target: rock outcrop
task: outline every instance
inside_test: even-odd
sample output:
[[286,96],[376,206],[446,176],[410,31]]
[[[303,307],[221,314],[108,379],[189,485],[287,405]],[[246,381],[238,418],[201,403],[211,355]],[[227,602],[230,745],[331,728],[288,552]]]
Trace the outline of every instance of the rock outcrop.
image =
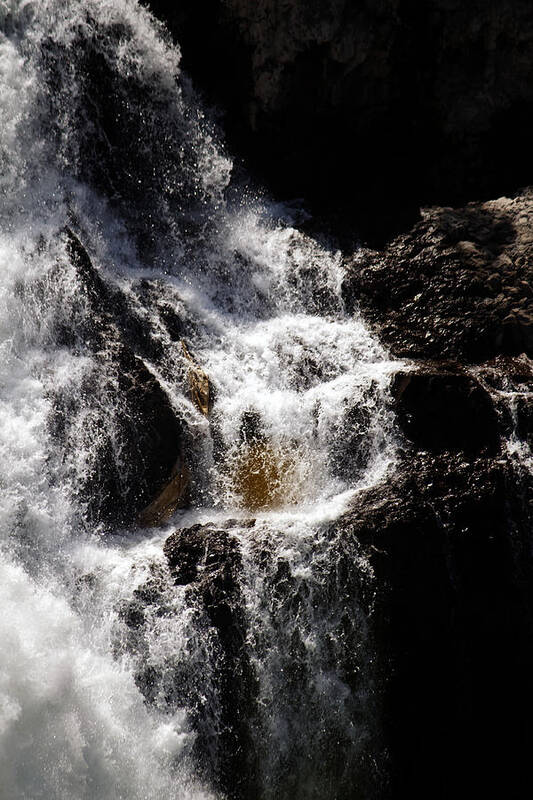
[[382,340],[399,357],[459,359],[468,362],[486,361],[500,354],[533,354],[533,191],[528,188],[513,198],[504,197],[484,203],[471,203],[461,209],[435,208],[422,211],[422,220],[407,233],[398,237],[381,251],[361,250],[348,264],[344,290],[348,305],[359,306],[369,320],[377,324]]
[[[511,194],[533,180],[530,120],[533,115],[533,17],[529,0],[454,1],[370,0],[363,5],[334,0],[308,4],[303,0],[216,0],[212,3],[151,0],[150,7],[166,21],[182,47],[184,69],[225,113],[229,145],[278,196],[303,197],[313,209],[342,220],[347,237],[368,239],[381,249],[363,249],[347,260],[344,294],[348,309],[360,309],[393,354],[411,360],[410,368],[396,376],[393,388],[401,443],[396,472],[386,483],[358,495],[350,512],[332,526],[330,541],[361,545],[374,570],[372,623],[385,698],[385,725],[393,798],[521,797],[528,784],[531,742],[533,645],[532,475],[530,459],[533,413],[533,192],[465,205],[469,199]],[[215,716],[202,696],[178,667],[170,686],[147,668],[136,677],[149,703],[161,692],[170,706],[186,702],[195,712],[198,755],[209,751],[214,782],[235,797],[254,797],[254,746],[249,739],[257,688],[245,645],[247,630],[239,576],[243,559],[230,527],[199,526],[174,532],[164,547],[175,591],[184,591],[213,652]],[[152,430],[150,408],[170,408],[137,358],[159,346],[137,320],[120,310],[121,323],[137,337],[135,356],[123,346],[117,366],[137,415],[124,440],[134,448],[127,461],[142,462],[136,433]],[[164,412],[146,441],[162,473],[148,482],[155,494],[172,478],[184,433]],[[325,593],[328,601],[356,602],[354,548],[350,545]],[[138,605],[125,611],[131,629],[141,642],[145,607],[170,615],[158,590],[149,585],[138,591]],[[349,659],[362,632],[355,630],[339,645],[333,664],[356,696],[360,663]],[[293,618],[294,599],[288,565],[280,565],[267,586],[275,602],[288,606],[283,625]],[[88,297],[105,294],[108,319],[116,318],[119,297],[104,291],[81,256],[78,261]],[[189,367],[189,395],[204,414],[209,413],[209,387],[200,373]],[[125,482],[107,466],[97,484],[112,510]],[[296,686],[304,660],[289,642],[287,673]],[[107,82],[105,61],[90,53],[86,63],[95,82]],[[117,139],[123,132],[112,102],[105,114]],[[119,165],[124,189],[132,192],[130,170]],[[87,331],[93,352],[101,350],[102,335]],[[459,206],[427,209],[408,233],[421,205]],[[175,340],[185,335],[169,310]],[[341,749],[327,761],[341,771]],[[342,640],[338,624],[332,627],[331,643]],[[135,497],[153,493],[136,485]],[[63,427],[68,426],[68,409],[60,414]],[[180,176],[181,164],[172,165],[171,174]],[[149,233],[142,252],[151,253]]]
[[457,367],[435,362],[418,367],[417,371],[399,372],[394,376],[393,389],[398,422],[407,436],[418,448],[432,452],[461,451],[471,453],[498,454],[501,444],[500,420],[490,393],[476,378]]
[[533,162],[530,145],[533,104],[533,17],[528,0],[473,1],[431,0],[422,4],[404,0],[370,0],[364,3],[330,0],[309,3],[304,0],[218,0],[214,2],[150,0],[149,7],[168,24],[182,48],[184,68],[212,102],[227,113],[225,124],[231,146],[276,193],[288,198],[305,196],[307,203],[341,216],[346,211],[351,227],[382,240],[390,231],[406,228],[422,204],[456,203],[482,196],[493,197],[533,181]]
[[385,692],[393,797],[424,797],[519,796],[527,777],[533,695],[528,677],[533,665],[533,560],[530,553],[533,524],[533,457],[531,451],[533,411],[532,291],[533,195],[529,189],[516,197],[471,204],[461,209],[439,208],[424,211],[420,222],[381,251],[360,250],[348,264],[345,289],[347,303],[362,310],[393,354],[411,359],[408,369],[395,375],[392,391],[403,442],[395,475],[385,484],[359,496],[341,526],[367,546],[376,575],[377,603],[375,618],[388,688]]
[[[74,353],[92,360],[94,368],[86,371],[77,397],[70,388],[56,390],[54,398],[54,411],[50,424],[56,438],[75,453],[79,438],[90,440],[89,461],[72,466],[72,484],[84,503],[88,517],[94,521],[124,525],[135,523],[141,512],[140,524],[157,524],[186,502],[189,482],[189,470],[186,453],[188,439],[186,425],[178,416],[166,392],[146,363],[161,360],[160,344],[141,317],[137,316],[127,298],[103,280],[78,236],[70,228],[65,231],[68,265],[58,265],[58,270],[74,268],[80,300],[80,310],[59,323],[61,329],[55,333],[60,342]],[[109,418],[111,408],[113,415],[112,425]]]
[[[188,708],[188,721],[195,731],[192,755],[203,778],[233,800],[257,797],[257,773],[251,736],[256,700],[256,680],[246,643],[248,631],[240,582],[242,559],[238,541],[232,530],[238,523],[229,519],[219,526],[201,525],[178,529],[167,538],[164,545],[165,564],[155,563],[151,565],[149,578],[134,591],[132,599],[121,607],[120,616],[127,632],[121,634],[120,647],[126,646],[134,661],[135,680],[147,703],[159,706],[165,712]],[[187,640],[183,654],[168,650],[165,657],[150,658],[154,628],[162,624],[163,635],[172,642],[177,630],[185,625]],[[253,527],[254,520],[238,522],[240,528]],[[182,603],[176,602],[177,593],[181,593]]]

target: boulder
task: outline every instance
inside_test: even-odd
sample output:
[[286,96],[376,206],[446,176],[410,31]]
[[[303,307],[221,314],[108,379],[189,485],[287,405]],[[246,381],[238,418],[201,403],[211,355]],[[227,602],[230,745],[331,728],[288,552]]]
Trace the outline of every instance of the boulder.
[[[195,773],[230,800],[241,800],[258,796],[256,781],[258,773],[251,733],[256,711],[256,679],[246,642],[248,633],[245,604],[240,585],[242,562],[238,538],[232,531],[237,528],[253,528],[254,520],[227,520],[217,525],[196,525],[174,531],[163,544],[166,563],[154,562],[149,568],[149,576],[133,593],[133,597],[120,608],[120,617],[125,626],[120,633],[120,647],[132,654],[135,680],[146,701],[164,712],[187,709],[190,724],[196,735],[189,755],[195,760]],[[160,623],[166,635],[175,625],[178,630],[185,628],[188,638],[181,652],[167,651],[165,657],[158,649],[155,659],[150,656],[154,643],[154,631]],[[183,602],[176,601],[180,592]]]
[[[241,564],[237,539],[227,529],[198,524],[188,528],[177,530],[166,539],[163,549],[174,581],[178,584],[189,584],[199,580],[205,586],[209,585],[210,596],[222,601],[225,595],[232,596],[237,592],[238,569]],[[219,592],[213,587],[219,586]]]
[[297,501],[299,485],[295,459],[295,454],[274,446],[265,440],[257,440],[249,444],[241,445],[238,454],[230,466],[234,490],[240,499],[242,507],[251,511],[262,509],[274,509]]
[[531,291],[533,283],[533,191],[529,189],[515,196],[482,203],[471,203],[460,209],[436,208],[424,211],[422,220],[409,232],[398,237],[381,251],[361,250],[348,261],[343,294],[349,307],[360,307],[368,320],[378,328],[382,339],[395,355],[419,359],[458,359],[464,362],[483,362],[501,354],[518,355],[522,353],[533,356],[531,333],[533,306]]
[[[229,798],[256,797],[255,779],[257,779],[251,730],[255,713],[256,681],[246,641],[247,629],[244,600],[240,586],[240,575],[242,564],[238,539],[230,532],[234,526],[253,527],[254,520],[236,522],[229,520],[224,526],[198,525],[175,531],[165,542],[164,549],[172,580],[179,585],[187,585],[189,594],[188,602],[205,618],[205,623],[214,634],[214,662],[210,665],[215,673],[213,688],[215,695],[209,702],[218,708],[216,719],[211,719],[210,727],[200,716],[195,720],[198,733],[196,748],[199,761],[205,763],[208,756],[210,778]],[[201,698],[190,698],[200,713],[202,706]],[[199,687],[202,693],[206,687]]]

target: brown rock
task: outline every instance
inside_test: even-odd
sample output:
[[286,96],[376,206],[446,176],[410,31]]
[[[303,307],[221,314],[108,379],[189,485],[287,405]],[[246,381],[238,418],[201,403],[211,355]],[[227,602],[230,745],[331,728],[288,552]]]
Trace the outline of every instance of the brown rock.
[[264,439],[247,444],[243,444],[235,460],[230,466],[232,472],[234,489],[240,497],[243,507],[249,510],[268,509],[273,509],[288,503],[294,503],[298,497],[298,479],[294,452],[290,453],[283,450],[275,448]]
[[207,417],[211,409],[212,399],[209,379],[206,372],[195,363],[185,344],[182,339],[181,343],[184,355],[189,363],[188,374],[189,389],[192,400],[199,410]]
[[501,290],[501,278],[499,273],[492,273],[487,280],[487,284],[488,288],[497,293]]
[[187,492],[190,480],[190,475],[187,465],[180,459],[174,468],[175,474],[153,501],[140,513],[137,520],[138,524],[144,527],[150,527],[162,524],[171,517],[176,510],[186,505],[187,499]]

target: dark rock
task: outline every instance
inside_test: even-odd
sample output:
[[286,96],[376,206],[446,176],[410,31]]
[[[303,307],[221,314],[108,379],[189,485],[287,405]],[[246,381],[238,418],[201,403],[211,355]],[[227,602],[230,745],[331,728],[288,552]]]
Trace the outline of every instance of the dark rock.
[[[263,588],[251,617],[259,613],[262,622],[251,631],[241,587],[243,566],[236,530],[254,529],[254,520],[230,520],[218,525],[198,525],[175,531],[163,545],[170,571],[167,579],[159,566],[121,610],[121,619],[129,632],[121,638],[135,658],[137,684],[148,701],[166,709],[188,707],[196,738],[193,751],[198,773],[232,800],[248,800],[267,795],[272,784],[280,797],[293,797],[305,779],[324,797],[332,790],[337,800],[351,800],[355,784],[361,797],[377,797],[385,779],[380,769],[385,758],[380,737],[371,635],[367,622],[374,602],[374,588],[369,571],[353,569],[363,550],[356,537],[345,530],[320,537],[306,561],[306,570],[294,570],[285,554],[280,552],[266,529],[254,531],[249,540]],[[176,594],[181,594],[194,631],[186,653],[154,667],[149,648],[154,635],[154,615],[164,615],[165,631],[176,610]],[[255,659],[269,670],[274,659],[274,710],[260,691],[254,669]],[[294,734],[306,732],[289,740],[271,723],[274,718]],[[318,635],[320,654],[308,646],[309,639]],[[302,707],[320,719],[320,725],[309,724],[309,714],[302,714]],[[354,719],[363,733],[353,742]],[[193,654],[193,662],[186,662],[189,651]],[[320,632],[314,628],[320,619]]]
[[533,308],[527,310],[515,309],[503,320],[502,324],[504,331],[503,343],[507,350],[514,352],[520,352],[533,353]]
[[[108,376],[105,386],[100,385],[100,372],[95,373],[93,386],[87,385],[83,408],[91,414],[91,425],[94,431],[94,453],[90,468],[81,475],[78,485],[80,494],[87,499],[87,510],[91,519],[130,525],[168,482],[175,471],[180,469],[185,462],[184,452],[185,432],[165,392],[141,360],[128,349],[120,347],[115,351],[108,351],[100,366]],[[76,422],[76,414],[71,418],[69,412],[63,409],[59,397],[56,403],[56,414],[61,413],[70,418],[62,420],[64,428]],[[76,435],[74,426],[68,436]],[[113,420],[109,419],[113,408]]]
[[[65,332],[64,341],[68,346],[80,349],[88,349],[93,352],[100,352],[108,347],[110,343],[115,341],[135,352],[136,355],[156,362],[162,359],[163,353],[160,338],[151,331],[145,315],[142,319],[135,312],[130,300],[117,288],[106,282],[94,266],[88,253],[79,236],[71,228],[65,227],[66,251],[70,262],[76,269],[82,295],[86,304],[85,312],[73,318],[69,332]],[[160,296],[162,292],[161,282],[144,280],[136,288],[143,308],[160,312],[164,322],[183,333],[183,326],[179,317]],[[175,303],[179,303],[179,298],[172,297]]]
[[376,325],[384,342],[396,355],[417,358],[446,358],[477,362],[493,358],[500,353],[533,355],[532,329],[533,305],[529,292],[533,279],[533,191],[527,190],[513,198],[504,198],[484,203],[472,203],[461,209],[437,208],[423,212],[423,219],[409,233],[396,238],[383,252],[360,250],[349,263],[344,288],[345,297],[349,306],[359,306],[370,321]]
[[492,291],[497,294],[501,289],[501,276],[497,273],[492,273],[487,280],[487,287]]
[[[256,682],[246,643],[247,627],[239,578],[242,565],[238,539],[225,528],[206,525],[196,525],[190,528],[177,530],[166,541],[164,547],[172,578],[177,585],[188,585],[190,603],[198,606],[209,627],[216,632],[216,650],[214,690],[217,696],[211,700],[218,706],[217,718],[211,720],[211,727],[199,716],[195,721],[198,737],[196,747],[199,761],[204,764],[209,754],[209,776],[230,798],[255,797],[254,782],[257,776],[251,732],[255,711]],[[236,523],[230,520],[227,526],[230,530]],[[216,738],[213,742],[213,728],[216,728]],[[196,701],[195,705],[200,710],[202,705]],[[246,527],[254,524],[249,521]]]
[[376,655],[372,624],[375,590],[371,572],[364,558],[364,548],[346,526],[329,531],[318,530],[307,553],[294,564],[290,554],[265,530],[253,543],[255,570],[260,579],[259,612],[252,639],[256,658],[269,678],[261,696],[257,734],[257,741],[264,778],[261,796],[287,798],[310,796],[343,800],[382,798],[386,793],[386,756],[381,728],[380,679],[376,671]]
[[[81,436],[89,438],[88,459],[72,477],[75,490],[85,505],[87,516],[91,521],[126,525],[134,522],[140,512],[153,501],[175,476],[187,471],[186,451],[188,440],[186,427],[178,417],[167,394],[137,352],[146,352],[149,342],[155,338],[133,311],[122,294],[106,282],[94,265],[79,236],[67,227],[65,234],[67,256],[75,270],[83,303],[70,320],[62,320],[63,332],[60,342],[76,353],[91,358],[94,368],[86,371],[77,395],[73,395],[71,387],[55,393],[50,427],[57,440],[69,451],[77,452],[76,438]],[[156,358],[159,352],[155,349],[149,353]]]
[[373,426],[375,422],[375,410],[380,407],[382,403],[387,401],[382,395],[378,382],[373,380],[362,391],[361,401],[353,402],[346,408],[344,424],[331,431],[331,447],[328,466],[332,473],[349,482],[353,482],[363,475],[364,470],[368,468],[369,462],[375,455],[376,440],[373,435]]
[[419,372],[400,372],[395,375],[392,389],[399,423],[406,435],[418,448],[432,452],[459,451],[476,454],[486,453],[493,454],[498,452],[500,445],[499,419],[490,395],[474,377],[456,370],[436,365],[424,365]]
[[[126,631],[121,633],[120,642],[134,657],[136,683],[147,701],[165,711],[187,707],[189,714],[189,721],[196,734],[191,755],[195,761],[197,774],[231,800],[257,797],[257,770],[251,733],[255,714],[256,680],[246,643],[247,629],[244,600],[240,586],[242,563],[238,539],[231,532],[232,528],[253,526],[253,520],[242,521],[228,520],[223,526],[197,525],[175,531],[163,544],[169,570],[158,564],[152,565],[150,577],[134,591],[132,599],[121,608],[120,615]],[[175,593],[185,591],[184,602],[193,633],[183,653],[153,661],[149,656],[157,620],[162,618],[165,629],[176,613]]]
[[214,576],[218,580],[222,577],[221,588],[229,588],[233,582],[232,574],[240,563],[237,540],[224,529],[217,529],[199,524],[190,528],[179,529],[166,540],[163,549],[176,584],[188,584],[200,578],[206,579],[209,583]]
[[252,444],[256,442],[264,442],[266,437],[262,429],[262,423],[260,414],[254,410],[248,410],[242,414],[240,429],[240,439],[241,443],[245,443]]
[[520,796],[529,774],[530,722],[533,706],[530,676],[533,665],[533,564],[530,545],[532,481],[509,463],[487,459],[464,460],[464,456],[409,455],[391,482],[359,495],[351,512],[335,526],[366,544],[376,577],[376,609],[373,617],[382,655],[381,667],[386,678],[386,728],[390,747],[393,797],[427,797]]
[[[39,65],[45,100],[49,105],[50,137],[58,143],[63,163],[75,178],[85,181],[106,197],[125,223],[140,258],[148,264],[166,266],[163,243],[165,237],[172,239],[177,225],[193,237],[206,224],[211,204],[210,190],[205,186],[198,160],[203,152],[207,119],[199,123],[190,86],[179,86],[178,60],[166,59],[157,65],[153,61],[149,79],[140,59],[126,70],[119,64],[123,46],[133,43],[138,35],[132,20],[118,21],[86,10],[86,27],[72,30],[72,40],[68,45],[51,36],[41,42]],[[76,131],[74,148],[59,122],[64,108],[69,108],[70,123]],[[216,130],[210,129],[209,136],[216,138]],[[69,70],[66,74],[63,66],[68,60]],[[184,103],[182,91],[187,93],[188,101]]]

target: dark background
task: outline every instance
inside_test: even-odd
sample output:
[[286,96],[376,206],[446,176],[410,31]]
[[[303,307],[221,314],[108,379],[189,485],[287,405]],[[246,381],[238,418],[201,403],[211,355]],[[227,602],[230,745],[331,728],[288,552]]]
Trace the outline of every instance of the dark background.
[[150,0],[151,10],[165,21],[182,48],[183,67],[208,102],[221,110],[229,148],[277,198],[304,198],[306,206],[338,228],[378,244],[414,223],[420,206],[456,204],[507,194],[533,181],[531,134],[533,111],[533,12],[530,0],[370,0],[355,2],[348,0]]

